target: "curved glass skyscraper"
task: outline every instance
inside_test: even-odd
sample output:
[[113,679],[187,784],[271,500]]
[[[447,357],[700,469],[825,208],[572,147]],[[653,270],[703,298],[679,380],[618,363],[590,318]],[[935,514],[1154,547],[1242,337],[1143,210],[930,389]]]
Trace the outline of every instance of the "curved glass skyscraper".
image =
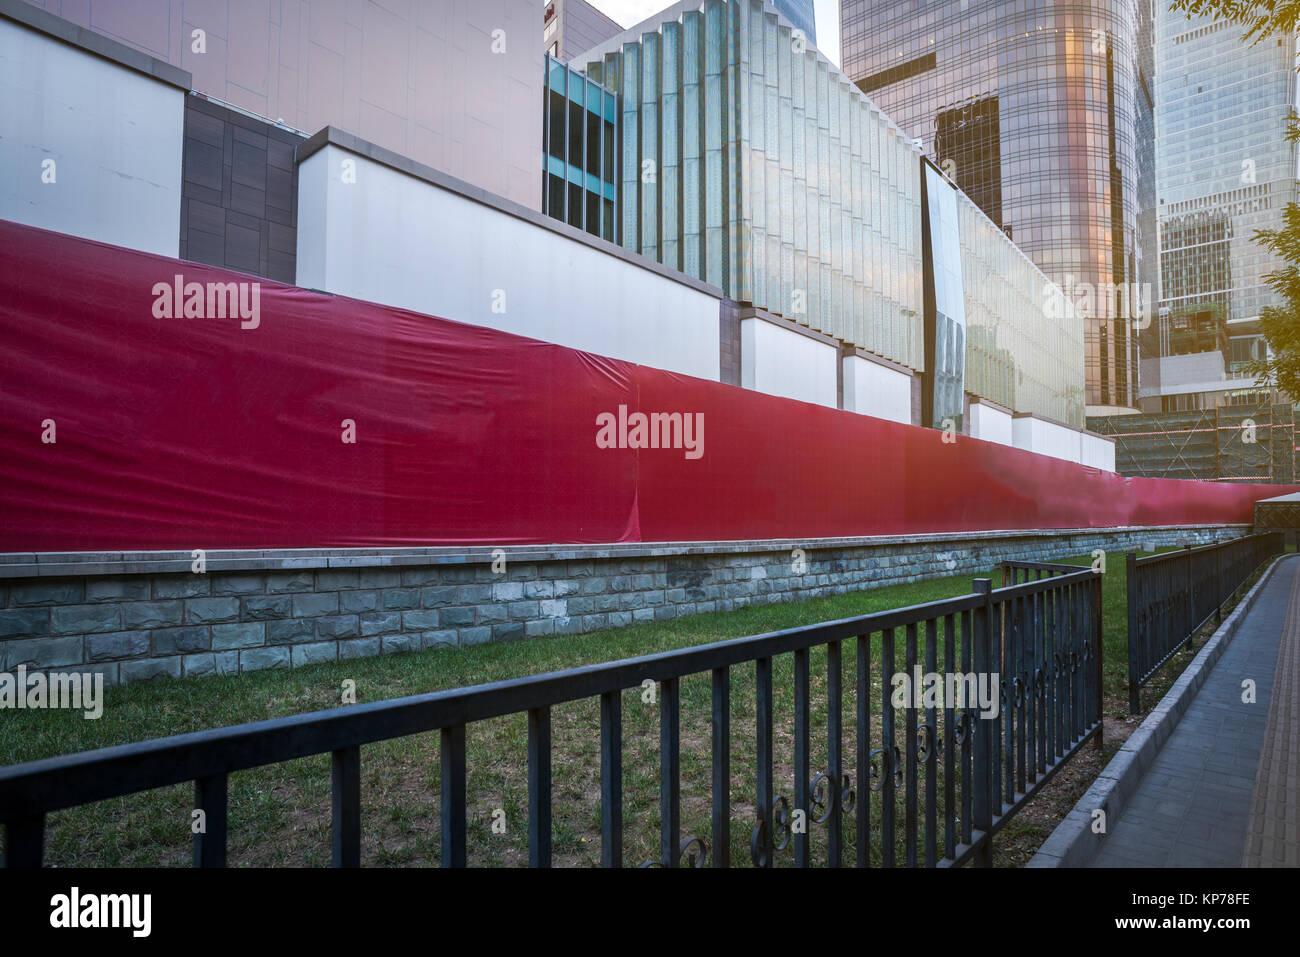
[[841,11],[843,70],[975,201],[1085,313],[1086,403],[1095,410],[1137,407],[1138,333],[1152,313],[1158,282],[1155,217],[1152,17],[1148,0],[936,0],[919,6],[914,0],[843,0]]

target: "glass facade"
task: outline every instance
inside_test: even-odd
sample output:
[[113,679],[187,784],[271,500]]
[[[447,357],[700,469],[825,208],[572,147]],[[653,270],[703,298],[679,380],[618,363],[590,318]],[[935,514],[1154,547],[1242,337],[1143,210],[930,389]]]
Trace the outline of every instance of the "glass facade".
[[964,193],[957,192],[957,210],[962,259],[968,343],[966,353],[966,390],[1016,411],[1029,411],[1079,429],[1085,426],[1085,381],[1082,361],[1084,323],[1073,305],[1053,282],[1006,239],[1001,229]]
[[[1213,18],[1189,20],[1182,14],[1160,13],[1156,33],[1161,270],[1160,355],[1174,355],[1217,348],[1225,352],[1229,375],[1242,375],[1244,363],[1264,352],[1257,324],[1261,308],[1275,302],[1262,277],[1282,264],[1252,240],[1256,230],[1281,227],[1283,208],[1297,199],[1297,146],[1283,139],[1287,112],[1296,103],[1295,35],[1268,37],[1251,46],[1242,41],[1242,28]],[[1161,382],[1160,391],[1176,390],[1178,383]]]
[[815,19],[814,0],[773,0],[773,6],[796,28],[802,30],[809,44],[815,45],[817,41]]
[[955,179],[957,170],[961,170],[962,189],[997,224],[1002,225],[1002,177],[998,97],[990,95],[939,113],[935,121],[935,155],[943,158]]
[[[1151,8],[1145,0],[932,0],[843,0],[841,8],[843,70],[944,169],[1054,282],[1078,289],[1144,283],[1151,301],[1159,284],[1155,247]],[[1135,407],[1139,371],[1133,315],[1085,314],[1086,401],[1091,405]]]
[[[699,5],[650,22],[594,52],[585,72],[619,94],[621,106],[621,245],[721,288],[729,298],[772,312],[919,372],[927,372],[921,153],[899,127],[814,48],[798,51],[772,5],[761,0],[701,0]],[[967,316],[965,388],[1005,405],[1082,426],[1082,334],[1075,313],[1051,320],[1043,292],[1046,279],[1004,234],[981,227],[976,247],[961,233],[959,273],[952,265],[952,244],[943,262],[965,287]],[[1002,361],[1017,382],[1048,374],[1054,395],[1031,386],[1010,388],[982,367],[973,379],[973,300],[987,348],[1006,351]],[[1028,343],[1021,330],[1036,321],[1037,346],[1061,357],[1048,371],[1036,352],[1021,371],[1019,350]],[[974,383],[993,383],[997,393],[981,393]],[[1028,397],[1030,404],[1015,404],[1008,395]],[[947,371],[954,376],[963,363],[953,361]],[[966,229],[958,211],[956,227]]]
[[623,108],[623,246],[721,287],[730,298],[773,312],[912,368],[924,369],[919,154],[894,126],[812,47],[796,54],[789,26],[779,24],[774,7],[759,0],[708,0],[673,21],[657,24],[586,69],[620,94]]
[[923,228],[927,256],[932,268],[926,271],[926,361],[930,369],[929,392],[923,399],[924,424],[943,429],[950,420],[960,432],[964,415],[964,391],[966,348],[966,314],[956,188],[934,167],[926,161],[923,166],[926,213]]
[[618,106],[615,94],[553,57],[546,56],[543,98],[543,213],[612,242],[618,242],[618,181],[617,134]]

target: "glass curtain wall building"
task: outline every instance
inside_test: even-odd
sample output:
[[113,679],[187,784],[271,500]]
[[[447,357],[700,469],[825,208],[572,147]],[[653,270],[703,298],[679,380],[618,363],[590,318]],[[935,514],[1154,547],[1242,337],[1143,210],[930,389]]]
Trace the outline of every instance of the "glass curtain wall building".
[[[1244,362],[1264,354],[1257,321],[1263,307],[1276,302],[1262,277],[1282,264],[1252,239],[1256,230],[1281,227],[1284,206],[1297,200],[1297,145],[1284,139],[1287,112],[1297,103],[1296,34],[1268,36],[1252,46],[1242,41],[1243,28],[1220,20],[1188,20],[1184,14],[1164,11],[1157,20],[1157,107],[1162,291],[1160,305],[1159,344],[1161,357],[1223,350],[1227,376],[1242,375]],[[1180,382],[1163,380],[1151,396],[1177,394]]]
[[966,390],[1014,410],[1036,412],[1078,428],[1084,427],[1085,391],[1082,361],[1085,324],[1062,291],[1018,249],[972,199],[959,191],[956,195],[968,335],[966,355]]
[[615,94],[548,54],[545,64],[543,142],[543,213],[612,242],[618,242],[617,137],[618,104]]
[[[760,308],[922,373],[926,373],[925,264],[922,230],[922,155],[906,134],[812,46],[796,52],[790,28],[764,0],[705,0],[678,5],[575,59],[590,76],[619,94],[621,107],[621,245],[721,288],[730,299]],[[1081,319],[1072,309],[1048,310],[1048,279],[984,216],[960,212],[970,201],[957,192],[959,241],[967,317],[965,391],[1081,428],[1084,420]],[[1032,342],[1063,358],[1056,365],[1040,362]]]
[[[1091,302],[1108,301],[1105,291],[1117,287],[1144,292],[1143,311],[1152,311],[1159,280],[1156,254],[1151,12],[1146,0],[933,0],[843,0],[841,11],[843,70],[945,170],[1051,279],[1068,289],[1091,290]],[[1137,308],[1087,309],[1083,297],[1074,300],[1085,312],[1086,395],[1089,406],[1136,408],[1138,380]]]
[[794,28],[802,30],[808,43],[814,45],[817,41],[814,4],[814,0],[773,0],[773,5],[791,24]]

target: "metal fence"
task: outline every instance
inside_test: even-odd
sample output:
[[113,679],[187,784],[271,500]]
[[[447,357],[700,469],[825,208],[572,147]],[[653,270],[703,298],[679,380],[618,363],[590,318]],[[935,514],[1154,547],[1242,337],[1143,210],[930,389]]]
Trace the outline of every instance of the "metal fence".
[[1140,711],[1140,690],[1160,668],[1212,618],[1221,623],[1223,607],[1265,560],[1285,550],[1283,533],[1254,534],[1224,543],[1162,553],[1140,558],[1132,551],[1126,556],[1127,580],[1129,702],[1130,714]]
[[[228,780],[233,772],[324,753],[332,754],[332,854],[334,866],[358,866],[361,859],[361,769],[364,744],[435,730],[440,733],[441,864],[467,865],[467,727],[501,716],[527,714],[528,857],[531,867],[552,863],[552,708],[599,697],[599,734],[601,862],[611,867],[624,865],[623,691],[641,692],[645,681],[658,682],[659,792],[658,838],[658,866],[731,866],[733,770],[753,786],[754,816],[747,823],[750,862],[757,866],[808,866],[816,841],[818,859],[839,867],[847,855],[859,867],[990,865],[993,837],[1084,743],[1101,735],[1101,575],[1078,568],[994,590],[989,579],[977,579],[969,595],[911,607],[536,676],[182,735],[0,768],[0,819],[6,828],[6,866],[38,866],[42,861],[47,815],[52,811],[194,780],[196,808],[206,812],[206,832],[193,837],[195,866],[225,866]],[[688,727],[711,726],[711,835],[682,833],[682,681],[711,684],[711,711],[687,698]],[[747,758],[732,754],[733,676],[754,694],[752,750]],[[815,663],[819,691],[824,683],[824,749],[812,739],[810,674]],[[939,694],[898,694],[903,674],[927,687],[942,668]],[[779,700],[773,671],[792,678]],[[778,773],[774,747],[792,739],[792,754],[781,753]],[[694,798],[707,788],[702,767]]]
[[1004,587],[1034,580],[1065,574],[1073,574],[1079,572],[1084,566],[1059,563],[1049,563],[1025,561],[1009,561],[1001,562],[1002,582]]

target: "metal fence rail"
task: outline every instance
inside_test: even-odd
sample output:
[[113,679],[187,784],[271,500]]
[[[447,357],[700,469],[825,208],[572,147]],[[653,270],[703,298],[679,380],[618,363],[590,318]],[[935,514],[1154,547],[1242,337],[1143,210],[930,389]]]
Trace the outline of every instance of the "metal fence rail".
[[[361,858],[361,748],[369,743],[435,730],[440,733],[441,864],[456,867],[468,864],[466,726],[500,716],[527,712],[528,850],[530,866],[548,867],[552,860],[552,708],[599,696],[601,861],[610,868],[624,865],[622,691],[659,682],[659,853],[654,865],[731,866],[732,767],[753,774],[755,800],[749,851],[755,866],[808,866],[814,840],[829,866],[842,865],[849,843],[856,866],[990,865],[992,837],[1083,744],[1101,734],[1101,576],[1079,569],[994,590],[988,579],[976,579],[972,594],[917,606],[542,675],[187,734],[0,768],[0,819],[7,830],[6,866],[40,866],[48,812],[193,780],[196,807],[206,812],[207,832],[194,837],[193,864],[222,867],[226,861],[228,780],[233,772],[323,753],[332,753],[332,857],[334,866],[358,866]],[[711,684],[712,738],[712,836],[682,834],[681,681],[706,674]],[[896,676],[918,672],[997,676],[996,715],[984,715],[978,699],[911,697],[895,707]],[[774,658],[792,655],[793,756],[779,782],[774,757]],[[752,765],[731,752],[732,672],[752,667],[755,708]],[[811,740],[810,652],[825,652],[825,751]],[[813,771],[813,750],[825,758]],[[808,827],[793,826],[800,811]]]
[[1042,578],[1076,573],[1086,566],[1056,563],[1007,560],[1001,563],[1002,583],[1004,587]]
[[1127,577],[1129,704],[1130,714],[1140,711],[1140,691],[1158,669],[1194,636],[1212,617],[1221,622],[1223,607],[1261,563],[1285,550],[1283,533],[1255,534],[1224,543],[1157,554],[1141,558],[1131,551],[1126,557]]

